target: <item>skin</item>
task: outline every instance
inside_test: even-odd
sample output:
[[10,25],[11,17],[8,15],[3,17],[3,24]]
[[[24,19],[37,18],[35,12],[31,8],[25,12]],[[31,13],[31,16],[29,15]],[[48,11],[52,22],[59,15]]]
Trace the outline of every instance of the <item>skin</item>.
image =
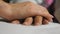
[[[43,7],[33,3],[29,2],[20,3],[12,4],[8,4],[2,1],[0,1],[0,16],[4,18],[9,20],[10,21],[14,20],[15,22],[16,19],[20,19],[27,18],[31,16],[41,16],[45,17],[48,21],[51,21],[53,17],[53,16],[48,13],[47,9]],[[42,9],[43,9],[43,10],[42,11]],[[29,21],[30,21],[30,20],[29,19]],[[32,21],[31,20],[31,22],[32,22]]]
[[28,19],[27,17],[23,24],[26,25],[31,25],[33,21],[33,18],[32,17],[28,17]]
[[20,24],[19,20],[15,20],[11,22],[13,23],[11,24]]
[[[40,26],[40,23],[42,23],[42,19],[39,20],[38,17],[36,17],[37,18],[37,21],[35,20],[35,23],[39,23]],[[27,22],[27,24],[24,25],[27,25],[32,22],[30,20],[28,24],[28,21],[25,22],[23,22],[26,23]],[[46,21],[44,21],[45,24],[47,23],[47,21],[49,22],[49,20]],[[40,16],[39,18],[41,18]],[[40,22],[39,22],[40,21]],[[46,23],[45,22],[46,22]],[[36,25],[36,24],[35,24]],[[37,25],[38,25],[38,24]]]
[[42,25],[43,24],[45,25],[50,23],[49,22],[47,19],[43,19]]
[[[33,21],[33,18],[31,17],[26,18],[23,24],[24,25],[31,25],[33,22],[34,21],[34,25],[42,25],[42,18],[44,17],[40,16],[36,16]],[[15,20],[11,22],[13,23],[18,23],[15,21]],[[17,3],[18,3],[18,2],[17,1]],[[18,20],[18,22],[19,22],[19,21]]]
[[42,25],[42,21],[43,17],[41,16],[36,16],[34,20],[34,25]]
[[[38,17],[37,15],[34,19],[35,20],[33,20],[32,16],[31,18],[26,18],[24,23],[22,24],[27,25],[31,25],[33,22],[34,21],[34,25],[42,25],[42,21],[43,17],[41,16]],[[12,22],[15,23],[15,20]],[[47,19],[47,21],[48,21],[48,20]],[[18,20],[18,22],[19,22],[19,21]],[[44,22],[45,24],[45,21]]]

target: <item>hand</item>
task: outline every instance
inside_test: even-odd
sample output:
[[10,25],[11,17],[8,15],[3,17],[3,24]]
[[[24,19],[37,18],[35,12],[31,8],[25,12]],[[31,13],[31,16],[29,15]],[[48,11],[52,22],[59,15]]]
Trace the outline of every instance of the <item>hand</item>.
[[40,15],[44,17],[50,21],[53,17],[53,16],[48,13],[47,9],[43,7],[33,3],[29,2],[27,2],[23,3],[19,4],[21,3],[17,4],[10,5],[12,6],[12,11],[14,19],[15,18],[19,18],[17,19],[21,18],[24,18],[32,16],[36,16]]
[[[35,21],[35,25],[39,25],[43,23],[43,24],[48,24],[50,22],[48,20],[44,18],[43,22],[42,21],[42,17],[40,16],[36,16],[35,20],[34,21]],[[28,17],[30,18],[27,18],[23,24],[26,25],[31,25],[33,21],[33,18],[32,17]],[[13,22],[17,23],[19,22],[14,21],[11,23],[15,23]]]
[[[0,16],[5,18],[9,20],[18,19],[24,18],[32,16],[36,16],[40,15],[44,17],[49,21],[53,18],[48,12],[46,9],[46,8],[43,7],[33,3],[29,2],[21,3],[17,4],[13,4],[9,5],[8,4],[3,2],[2,4],[4,4],[1,6],[4,6],[5,3],[5,7],[3,7],[2,8],[1,12],[0,10],[1,14]],[[2,9],[4,8],[9,8],[7,9]],[[43,9],[43,10],[42,11],[42,9]],[[4,11],[3,12],[3,10],[4,10]],[[8,12],[8,13],[7,14],[7,12]]]
[[[45,20],[41,19],[44,17],[39,16],[37,16],[34,21],[35,21],[35,25],[39,25],[43,23],[43,24],[48,24],[49,22],[49,20],[45,18],[43,19]],[[34,18],[31,17],[27,18],[23,24],[27,25],[31,25],[33,21],[33,19]],[[43,7],[42,9],[44,9]],[[43,22],[41,21],[43,20]],[[45,8],[45,10],[46,10],[46,9]],[[52,22],[52,19],[51,20]],[[14,22],[13,21],[13,23],[14,23]]]

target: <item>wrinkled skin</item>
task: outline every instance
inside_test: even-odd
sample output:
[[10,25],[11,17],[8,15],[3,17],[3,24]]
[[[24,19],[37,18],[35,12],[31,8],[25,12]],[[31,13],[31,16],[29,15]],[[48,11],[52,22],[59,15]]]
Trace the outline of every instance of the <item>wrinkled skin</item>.
[[[53,16],[48,13],[47,9],[39,5],[29,2],[20,3],[12,4],[8,4],[2,1],[0,1],[0,16],[4,18],[10,20],[8,21],[19,19],[28,18],[25,20],[25,24],[26,23],[30,22],[31,21],[32,22],[32,18],[30,18],[28,17],[35,16],[39,16],[40,19],[41,17],[41,19],[37,20],[39,19],[36,20],[35,18],[35,21],[42,21],[42,18],[43,17],[47,18],[44,20],[45,22],[50,21],[52,20]],[[30,23],[28,23],[30,24],[32,23]],[[27,21],[28,19],[28,22]]]

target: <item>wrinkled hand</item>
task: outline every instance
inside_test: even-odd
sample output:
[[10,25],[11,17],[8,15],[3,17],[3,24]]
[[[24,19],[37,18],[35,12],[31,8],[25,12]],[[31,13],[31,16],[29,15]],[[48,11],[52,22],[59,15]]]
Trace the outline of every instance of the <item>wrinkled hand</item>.
[[32,16],[41,16],[45,17],[48,21],[51,21],[53,17],[53,16],[48,13],[47,9],[43,7],[33,3],[29,2],[22,3],[12,4],[8,4],[4,2],[0,2],[0,16],[9,20],[21,19],[26,18]]
[[[46,19],[46,18],[43,19],[43,17],[42,16],[37,16],[35,17],[34,22],[35,25],[41,25],[43,23],[43,24],[48,24],[48,22],[52,21],[52,18]],[[33,21],[33,18],[32,17],[29,17],[25,19],[24,23],[23,23],[24,25],[31,25]],[[33,9],[32,8],[36,8],[34,7],[35,5],[32,5],[33,3],[30,3],[30,2],[25,2],[28,3],[28,4],[25,4],[25,6],[29,5],[29,8],[31,8],[33,12]],[[47,12],[48,13],[47,11],[46,8],[44,9],[44,7],[40,8],[41,11],[46,11],[45,13]],[[12,23],[14,23],[15,22],[16,25],[16,21],[17,21],[17,24],[19,21],[18,20],[14,21]],[[48,18],[49,16],[46,14],[47,16],[46,17]],[[41,9],[44,9],[44,10],[41,10]],[[42,20],[44,21],[42,22]],[[30,4],[30,5],[29,4]],[[43,15],[44,15],[44,14]],[[48,17],[47,16],[48,16]],[[50,19],[50,20],[49,20]]]
[[48,19],[49,21],[52,17],[53,16],[49,14],[46,8],[43,7],[33,3],[29,2],[27,2],[23,3],[19,4],[21,3],[17,4],[15,4],[11,5],[12,9],[11,11],[12,11],[14,19],[17,18],[17,19],[22,18],[24,18],[32,16],[39,16],[39,15],[44,17]]

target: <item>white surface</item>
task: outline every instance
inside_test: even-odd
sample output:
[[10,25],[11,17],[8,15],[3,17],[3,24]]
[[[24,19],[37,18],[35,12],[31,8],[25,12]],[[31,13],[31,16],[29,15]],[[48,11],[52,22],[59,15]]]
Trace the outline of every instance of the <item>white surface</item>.
[[2,22],[0,22],[0,34],[60,34],[60,24],[57,24],[51,23],[48,25],[35,26],[25,26],[18,24],[20,25],[14,24],[10,24]]

